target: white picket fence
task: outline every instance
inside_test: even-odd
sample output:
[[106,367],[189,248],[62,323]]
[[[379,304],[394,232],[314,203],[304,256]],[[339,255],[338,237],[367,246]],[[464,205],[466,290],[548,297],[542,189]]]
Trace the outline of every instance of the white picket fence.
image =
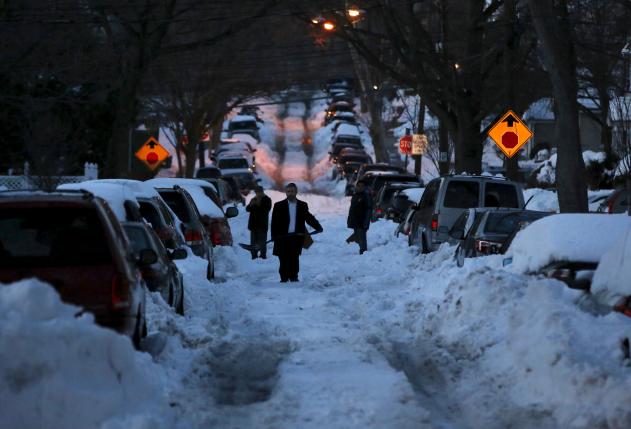
[[23,175],[12,175],[0,176],[0,190],[26,190],[41,189],[47,186],[63,184],[64,183],[79,183],[85,181],[98,179],[98,165],[94,163],[84,163],[84,174],[81,176],[54,176],[50,177],[32,176],[29,173],[29,168],[28,163],[25,163]]

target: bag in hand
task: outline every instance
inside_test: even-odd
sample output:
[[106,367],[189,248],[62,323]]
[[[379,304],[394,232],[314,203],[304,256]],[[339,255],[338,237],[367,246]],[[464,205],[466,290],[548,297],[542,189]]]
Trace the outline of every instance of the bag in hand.
[[305,234],[303,244],[303,246],[302,246],[304,249],[308,249],[314,242],[310,234]]

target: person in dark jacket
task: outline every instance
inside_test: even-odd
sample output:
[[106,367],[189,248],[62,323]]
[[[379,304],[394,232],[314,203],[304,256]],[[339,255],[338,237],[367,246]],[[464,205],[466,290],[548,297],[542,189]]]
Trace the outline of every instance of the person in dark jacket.
[[250,231],[250,245],[257,245],[252,251],[252,259],[257,259],[259,251],[261,258],[266,259],[266,247],[269,213],[272,206],[271,199],[264,194],[264,189],[260,186],[255,186],[255,195],[246,207],[246,211],[250,213],[248,223],[248,228]]
[[352,197],[347,222],[347,227],[353,229],[353,235],[354,239],[359,245],[360,255],[364,253],[367,249],[367,239],[366,235],[369,228],[372,211],[372,200],[365,186],[365,182],[359,180],[356,185],[355,191]]
[[307,203],[297,199],[297,186],[293,183],[289,183],[285,188],[287,199],[275,203],[272,211],[271,234],[274,243],[273,254],[278,256],[280,265],[279,270],[281,282],[298,281],[299,263],[299,257],[303,247],[306,231],[305,222],[317,231],[322,232],[322,226],[310,212]]

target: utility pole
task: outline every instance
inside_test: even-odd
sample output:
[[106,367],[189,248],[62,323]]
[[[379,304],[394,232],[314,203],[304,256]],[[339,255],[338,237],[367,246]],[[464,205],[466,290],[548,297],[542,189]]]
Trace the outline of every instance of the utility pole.
[[[505,32],[503,66],[503,80],[505,109],[515,109],[515,97],[514,78],[513,74],[515,70],[513,65],[516,58],[515,51],[516,51],[514,34],[516,13],[515,8],[515,0],[504,0],[504,13],[503,15]],[[511,158],[505,156],[504,163],[506,177],[512,180],[519,180],[519,165],[518,167],[519,152]]]
[[[425,132],[424,128],[425,116],[425,111],[426,107],[423,99],[419,97],[419,110],[418,115],[417,134],[424,134]],[[414,161],[415,162],[414,167],[414,174],[419,177],[421,177],[422,171],[422,154],[418,155],[413,155]]]

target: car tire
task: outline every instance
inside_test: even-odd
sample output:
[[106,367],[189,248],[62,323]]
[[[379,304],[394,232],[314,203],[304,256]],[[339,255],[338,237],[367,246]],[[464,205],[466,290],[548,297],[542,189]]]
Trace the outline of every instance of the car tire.
[[174,291],[173,284],[174,283],[170,282],[169,287],[169,292],[168,305],[172,307],[174,306]]
[[182,316],[184,316],[184,288],[182,285],[182,289],[179,302],[178,303],[176,310],[176,313]]
[[430,253],[429,247],[427,243],[427,241],[423,235],[422,235],[420,239],[420,243],[421,252],[422,254],[426,254]]

